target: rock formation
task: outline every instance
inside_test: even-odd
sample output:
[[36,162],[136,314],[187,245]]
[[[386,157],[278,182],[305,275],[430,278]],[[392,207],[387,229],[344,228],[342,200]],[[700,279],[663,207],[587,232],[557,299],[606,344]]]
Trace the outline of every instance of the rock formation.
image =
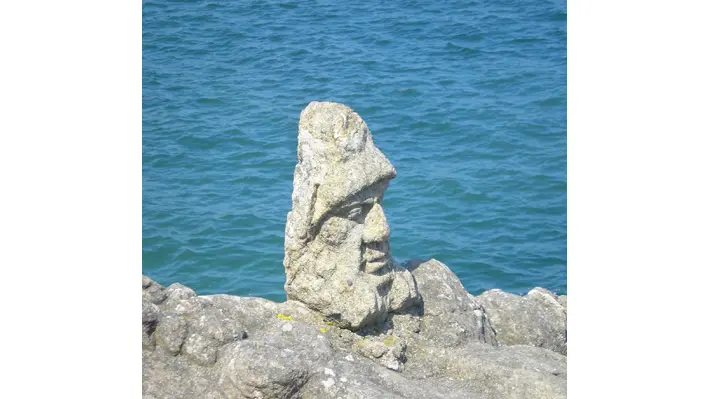
[[301,114],[292,208],[286,226],[285,260],[287,301],[283,303],[225,295],[197,296],[194,291],[177,283],[165,287],[143,276],[143,398],[155,398],[566,398],[566,298],[537,287],[523,298],[494,289],[476,297],[468,293],[453,272],[435,259],[394,264],[388,244],[389,229],[380,203],[389,180],[396,175],[393,167],[375,146],[364,122],[352,109],[337,103],[311,103]]
[[489,290],[481,294],[478,298],[480,303],[488,310],[487,314],[492,322],[496,327],[498,340],[507,345],[527,344],[547,348],[562,354],[566,355],[566,295],[558,296],[546,289],[537,287],[533,289],[525,296],[520,296],[504,292],[498,289]]
[[354,330],[383,321],[390,312],[404,311],[418,300],[416,286],[409,272],[393,262],[389,245],[389,227],[381,205],[383,196],[390,180],[396,176],[395,168],[374,144],[371,133],[362,118],[350,108],[342,104],[323,102],[312,102],[301,113],[298,136],[298,163],[295,167],[292,200],[292,211],[287,216],[284,265],[286,272],[285,290],[289,299],[297,300],[323,314],[339,326]]
[[[566,356],[536,345],[536,340],[515,345],[498,345],[495,335],[496,327],[488,320],[480,298],[467,293],[455,275],[442,263],[431,259],[427,262],[406,263],[419,285],[422,301],[408,314],[390,314],[378,328],[365,333],[341,329],[310,308],[297,301],[278,303],[259,298],[218,295],[198,296],[190,289],[179,284],[164,287],[143,276],[143,397],[155,399],[179,398],[363,398],[566,398]],[[512,315],[519,311],[503,307],[495,311]],[[553,341],[556,335],[550,334],[544,340]]]

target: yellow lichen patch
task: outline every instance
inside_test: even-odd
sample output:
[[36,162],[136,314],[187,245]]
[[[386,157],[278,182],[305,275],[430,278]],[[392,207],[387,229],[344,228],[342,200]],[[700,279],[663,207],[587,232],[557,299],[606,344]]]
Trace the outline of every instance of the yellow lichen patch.
[[383,343],[387,346],[391,346],[395,344],[396,342],[396,338],[393,336],[389,336],[383,340]]
[[320,331],[324,333],[327,331],[324,327],[320,327]]
[[293,320],[291,316],[286,315],[279,313],[277,316],[277,318],[284,320],[291,321]]

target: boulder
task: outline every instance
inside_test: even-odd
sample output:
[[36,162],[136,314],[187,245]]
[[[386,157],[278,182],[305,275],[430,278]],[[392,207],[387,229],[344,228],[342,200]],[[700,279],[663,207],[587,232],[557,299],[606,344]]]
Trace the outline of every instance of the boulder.
[[418,260],[407,261],[404,265],[412,274],[416,282],[421,298],[422,330],[421,334],[429,340],[435,342],[444,347],[454,347],[469,342],[478,342],[497,345],[496,333],[481,303],[474,297],[467,292],[458,278],[446,265],[434,259],[425,262]]
[[528,345],[546,348],[565,355],[567,350],[566,339],[566,298],[565,294],[561,299],[547,289],[537,287],[529,291],[527,295],[521,296],[494,289],[486,291],[475,298],[483,305],[490,320],[496,331],[498,342],[507,345]]

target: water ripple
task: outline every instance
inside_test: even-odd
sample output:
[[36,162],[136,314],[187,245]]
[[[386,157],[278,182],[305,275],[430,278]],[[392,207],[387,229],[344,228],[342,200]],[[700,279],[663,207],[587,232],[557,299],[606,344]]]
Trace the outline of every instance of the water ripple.
[[299,112],[313,99],[345,102],[362,115],[374,133],[375,142],[396,166],[400,175],[392,182],[384,200],[395,259],[435,257],[449,265],[473,294],[493,286],[521,294],[538,285],[566,293],[566,9],[563,0],[515,0],[505,3],[460,1],[425,3],[410,1],[344,3],[322,0],[315,6],[292,1],[182,1],[151,0],[143,2],[143,272],[165,285],[177,281],[194,287],[200,294],[227,293],[283,300],[283,231],[290,202]]

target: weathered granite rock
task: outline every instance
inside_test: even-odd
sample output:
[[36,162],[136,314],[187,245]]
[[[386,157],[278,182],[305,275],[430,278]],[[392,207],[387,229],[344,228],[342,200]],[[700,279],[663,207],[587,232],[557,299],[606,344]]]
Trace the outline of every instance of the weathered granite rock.
[[557,298],[558,302],[563,306],[564,310],[568,313],[567,304],[567,295],[559,295]]
[[[193,290],[176,283],[165,289],[152,281],[146,282],[143,276],[143,348],[163,352],[171,356],[183,355],[186,360],[201,365],[210,365],[215,363],[217,351],[223,344],[244,338],[246,333],[243,327],[228,316],[207,297],[197,297]],[[157,306],[150,301],[151,298],[164,298]]]
[[566,295],[559,297],[546,289],[537,287],[533,289],[525,296],[521,296],[504,292],[498,289],[489,290],[482,293],[477,299],[485,308],[488,315],[497,332],[497,340],[506,345],[530,345],[546,348],[565,355],[567,350],[566,339]]
[[380,203],[390,180],[397,175],[394,167],[374,144],[371,133],[362,118],[350,108],[342,104],[323,102],[312,102],[301,113],[298,137],[298,163],[295,167],[292,200],[292,209],[287,216],[284,265],[286,272],[285,290],[288,298],[302,302],[324,315],[341,327],[355,330],[384,321],[389,312],[403,311],[418,301],[417,286],[407,270],[397,267],[392,260],[389,245],[390,229]]
[[142,301],[142,338],[143,348],[154,348],[155,344],[153,333],[157,325],[159,310],[157,306],[155,305],[144,295]]
[[458,278],[446,265],[434,259],[425,262],[412,260],[403,265],[410,270],[416,281],[419,292],[422,298],[422,335],[427,339],[438,343],[443,346],[457,346],[471,341],[497,345],[496,333],[488,318],[484,308],[478,300],[467,292]]
[[[384,324],[354,332],[334,325],[317,312],[298,302],[274,303],[261,298],[244,298],[226,295],[192,296],[188,287],[174,285],[167,289],[144,277],[144,298],[162,297],[162,293],[169,292],[160,304],[145,304],[144,321],[155,321],[154,328],[142,331],[157,342],[153,347],[143,346],[143,398],[411,398],[563,398],[566,394],[566,357],[546,349],[523,345],[497,346],[482,342],[485,334],[459,334],[432,336],[447,324],[462,325],[474,332],[476,304],[460,292],[455,277],[445,265],[433,260],[419,264],[412,275],[428,270],[432,276],[423,286],[424,314],[392,314]],[[447,319],[426,312],[426,297],[431,301],[431,311],[455,308],[459,318]],[[194,337],[195,344],[189,349],[190,337]]]

